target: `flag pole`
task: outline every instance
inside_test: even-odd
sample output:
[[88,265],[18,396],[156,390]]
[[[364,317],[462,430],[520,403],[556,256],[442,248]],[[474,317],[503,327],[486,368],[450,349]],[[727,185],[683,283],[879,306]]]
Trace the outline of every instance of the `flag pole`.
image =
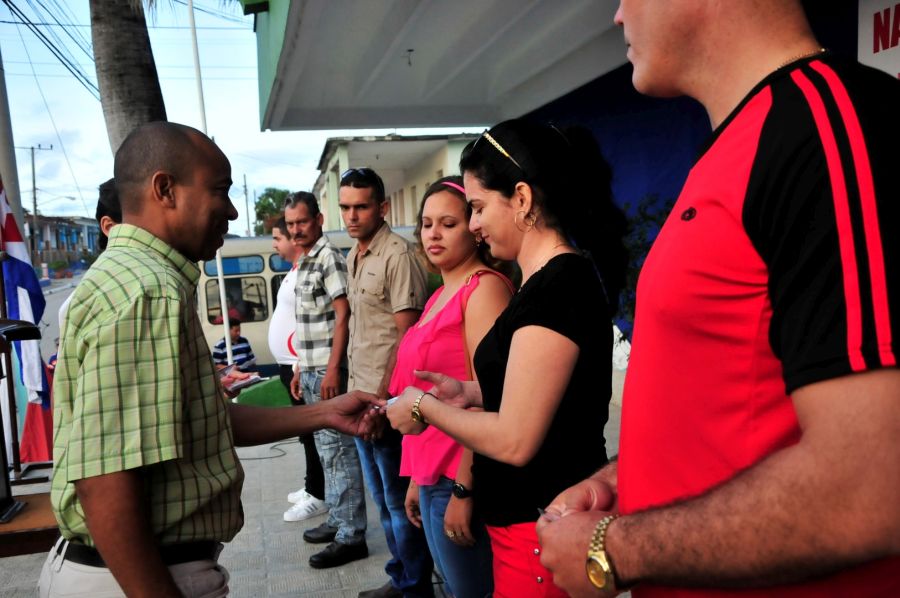
[[[18,177],[5,77],[5,68],[0,54],[0,106],[0,179],[3,183],[15,219],[20,227],[24,226],[24,221],[18,184]],[[21,466],[18,437],[17,408],[10,346],[10,351],[4,352],[3,362],[7,388],[8,411],[10,422],[10,435],[12,467],[16,479],[21,473]],[[5,251],[0,251],[0,319],[7,319],[6,295],[3,268],[7,255]],[[8,476],[9,463],[3,463],[3,467],[8,470],[4,474]],[[0,422],[4,427],[4,433],[6,422]]]
[[24,231],[25,224],[20,194],[18,174],[14,148],[13,137],[5,78],[5,68],[3,67],[2,54],[0,54],[0,70],[2,74],[0,78],[0,179],[3,183],[6,191],[7,198],[20,231]]
[[[12,469],[17,479],[21,473],[21,464],[18,437],[18,431],[16,423],[17,417],[17,411],[15,389],[13,379],[12,361],[11,357],[12,349],[10,345],[10,350],[3,352],[4,367],[7,389],[8,411],[10,418],[10,434]],[[1,270],[7,258],[6,251],[0,251],[0,295],[3,299],[0,303],[0,320],[7,320],[5,280]]]

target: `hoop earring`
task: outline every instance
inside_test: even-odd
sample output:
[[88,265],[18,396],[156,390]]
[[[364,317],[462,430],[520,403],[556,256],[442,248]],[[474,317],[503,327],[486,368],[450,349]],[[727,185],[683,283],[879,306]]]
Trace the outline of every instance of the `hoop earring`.
[[[535,213],[531,212],[526,213],[523,209],[515,213],[514,222],[517,229],[521,232],[526,233],[533,229],[536,223],[537,217]],[[523,214],[522,223],[525,227],[524,229],[519,226],[519,214]]]

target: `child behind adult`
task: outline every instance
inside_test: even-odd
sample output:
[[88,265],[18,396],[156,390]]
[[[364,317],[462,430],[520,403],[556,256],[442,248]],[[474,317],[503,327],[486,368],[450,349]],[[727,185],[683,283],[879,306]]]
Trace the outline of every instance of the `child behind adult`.
[[[484,335],[509,301],[512,290],[510,281],[488,266],[494,262],[487,247],[469,231],[470,208],[466,201],[461,176],[449,176],[434,182],[425,193],[417,219],[416,239],[432,269],[440,272],[444,283],[427,302],[419,321],[407,331],[400,343],[390,386],[391,394],[398,394],[411,384],[425,390],[432,385],[414,376],[414,370],[436,371],[463,380],[472,380],[471,356]],[[411,478],[405,504],[408,517],[413,524],[424,529],[430,551],[452,594],[458,598],[480,598],[491,595],[493,588],[490,541],[483,524],[473,513],[472,453],[435,427],[418,436],[404,436],[400,474]]]

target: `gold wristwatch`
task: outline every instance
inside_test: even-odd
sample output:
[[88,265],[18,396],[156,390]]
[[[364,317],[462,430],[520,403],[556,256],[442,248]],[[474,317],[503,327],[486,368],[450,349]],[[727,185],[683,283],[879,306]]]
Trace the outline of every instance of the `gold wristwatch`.
[[414,402],[411,411],[411,419],[419,423],[427,424],[420,410],[420,404],[423,398],[427,395],[431,395],[431,393],[423,392]]
[[608,589],[613,587],[615,583],[613,570],[605,549],[605,539],[610,523],[620,515],[613,514],[605,517],[598,522],[595,528],[589,548],[586,563],[586,570],[588,578],[597,589]]

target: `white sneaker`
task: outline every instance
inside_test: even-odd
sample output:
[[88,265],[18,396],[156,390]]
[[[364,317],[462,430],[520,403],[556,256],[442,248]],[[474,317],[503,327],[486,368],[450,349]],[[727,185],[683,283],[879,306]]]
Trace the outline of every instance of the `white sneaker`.
[[295,522],[304,520],[328,512],[328,507],[324,501],[307,494],[307,499],[298,502],[285,512],[283,516],[284,521]]
[[295,504],[302,501],[308,500],[310,498],[314,498],[303,488],[299,489],[299,490],[292,492],[287,495],[288,502]]

